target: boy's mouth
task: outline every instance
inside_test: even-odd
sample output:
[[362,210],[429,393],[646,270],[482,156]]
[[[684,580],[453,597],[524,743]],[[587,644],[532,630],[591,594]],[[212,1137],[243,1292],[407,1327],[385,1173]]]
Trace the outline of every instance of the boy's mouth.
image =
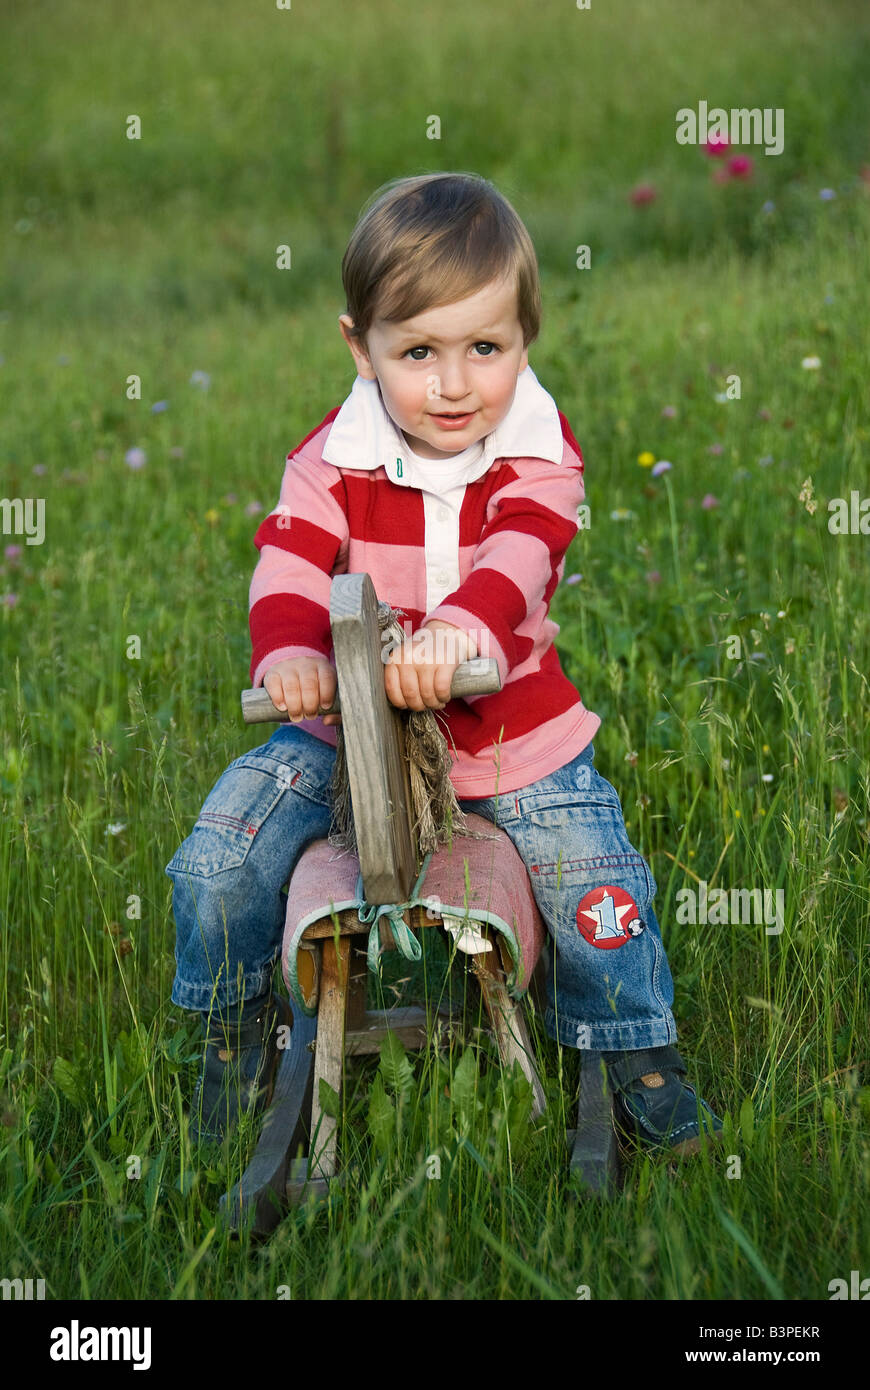
[[473,411],[472,412],[456,413],[432,413],[432,418],[445,427],[457,427],[461,424],[468,423],[477,412]]

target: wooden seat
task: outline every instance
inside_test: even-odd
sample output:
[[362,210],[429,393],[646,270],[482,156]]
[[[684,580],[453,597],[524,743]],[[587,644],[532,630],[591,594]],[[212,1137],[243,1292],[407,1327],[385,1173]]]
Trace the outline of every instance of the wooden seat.
[[[322,839],[305,850],[290,881],[283,951],[283,973],[296,1007],[317,1018],[310,1134],[317,1135],[316,1152],[311,1155],[309,1179],[325,1181],[336,1173],[336,1122],[319,1107],[321,1079],[340,1095],[344,1056],[376,1051],[389,1029],[411,1048],[427,1042],[429,1021],[424,1010],[367,1011],[366,1006],[366,965],[364,950],[354,963],[351,940],[380,930],[382,946],[394,947],[386,914],[376,923],[359,920],[364,900],[358,894],[359,862],[355,855],[336,851]],[[432,855],[418,893],[401,915],[413,931],[438,926],[450,932],[459,951],[470,958],[502,1062],[510,1066],[516,1059],[533,1087],[533,1116],[543,1112],[545,1101],[519,999],[527,989],[547,935],[522,860],[508,837],[479,816],[467,816],[468,829],[488,836],[482,840],[459,835]]]

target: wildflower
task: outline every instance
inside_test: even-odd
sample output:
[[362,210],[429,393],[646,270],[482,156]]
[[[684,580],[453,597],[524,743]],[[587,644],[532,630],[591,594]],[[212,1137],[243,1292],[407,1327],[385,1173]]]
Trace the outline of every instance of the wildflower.
[[720,158],[724,156],[729,148],[730,143],[727,137],[723,136],[717,136],[707,141],[703,147],[705,154],[709,157],[716,158]]
[[819,198],[824,201],[830,201],[836,198],[836,192],[830,188],[822,188],[819,193]]
[[664,418],[675,418],[677,414],[676,408],[672,405],[665,405],[661,411],[661,416]]
[[136,447],[128,450],[125,455],[125,462],[130,469],[137,470],[141,469],[147,461],[147,455],[143,449]]
[[180,459],[184,457],[184,448],[180,446],[172,446],[169,451],[170,457],[177,459]]
[[762,206],[761,210],[764,215],[772,215],[776,209],[775,203],[771,200],[767,200]]
[[761,780],[765,783],[772,783],[774,779],[772,774],[766,773],[762,775]]
[[655,201],[657,194],[656,188],[652,184],[642,183],[637,185],[631,190],[630,199],[631,203],[635,206],[643,206]]
[[2,605],[9,608],[14,608],[18,602],[18,595],[11,592],[2,595]]
[[771,465],[774,460],[772,455],[765,455],[758,458],[758,465],[761,467],[767,467]]
[[733,178],[739,178],[746,179],[751,177],[753,168],[753,162],[752,157],[742,154],[732,156],[729,160],[727,167],[730,174]]
[[760,408],[757,413],[758,418],[766,422],[771,420],[772,416],[770,411],[765,408]]
[[231,505],[236,503],[238,499],[236,494],[232,493],[229,493],[224,496],[224,501],[227,505]]
[[220,513],[214,508],[209,508],[204,514],[204,519],[207,521],[209,525],[213,526],[220,520]]
[[706,448],[709,455],[716,456],[720,456],[723,452],[723,445],[719,442],[715,442]]
[[582,574],[575,572],[568,576],[565,581],[566,584],[574,585],[582,581]]
[[23,552],[21,546],[16,544],[10,544],[4,548],[4,557],[8,562],[13,563],[17,562]]
[[794,654],[795,650],[795,644],[793,639],[789,638],[786,642],[785,647],[785,654],[790,655]]
[[151,413],[161,413],[165,411],[169,408],[169,402],[164,399],[153,404],[151,408]]
[[653,465],[651,476],[654,477],[658,477],[672,469],[672,464],[666,460],[660,460]]
[[56,360],[58,365],[63,365],[61,366],[69,365],[70,361],[70,357],[66,353],[62,353],[57,355]]
[[33,466],[32,472],[36,476],[44,476],[47,472],[47,466],[41,463]]
[[802,368],[806,370],[818,370],[821,366],[821,359],[817,356],[811,356],[804,357],[801,362]]
[[189,380],[189,384],[195,385],[204,391],[209,389],[211,379],[208,373],[200,370],[195,370],[192,374]]
[[720,504],[719,500],[712,493],[706,493],[701,502],[702,509],[709,510],[718,507]]
[[714,396],[714,400],[718,403],[725,403],[729,400],[727,393],[723,392],[717,392]]
[[119,835],[126,827],[126,823],[117,822],[119,823],[110,823],[107,827],[107,834],[113,836]]
[[651,467],[655,461],[655,455],[648,451],[644,451],[638,455],[638,465],[645,467]]
[[649,584],[657,584],[661,582],[662,577],[659,571],[655,570],[651,570],[646,573],[646,579]]
[[636,519],[636,514],[631,510],[623,508],[614,509],[610,514],[611,521],[624,521]]
[[246,515],[251,516],[259,514],[263,509],[261,504],[255,500],[246,505],[245,511]]
[[638,751],[634,750],[630,750],[624,757],[624,761],[628,762],[632,767],[636,767],[639,759]]
[[799,497],[799,501],[803,503],[809,514],[813,515],[817,508],[817,502],[814,498],[814,492],[812,478],[808,477],[804,480]]

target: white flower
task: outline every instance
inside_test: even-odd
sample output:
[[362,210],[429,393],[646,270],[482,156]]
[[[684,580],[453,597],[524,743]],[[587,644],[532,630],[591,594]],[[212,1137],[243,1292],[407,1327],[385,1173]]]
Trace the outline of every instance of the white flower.
[[109,835],[116,836],[126,829],[126,823],[122,823],[110,823],[107,828],[107,834]]
[[803,358],[801,364],[802,368],[808,370],[818,370],[821,366],[821,359],[817,356],[808,356]]

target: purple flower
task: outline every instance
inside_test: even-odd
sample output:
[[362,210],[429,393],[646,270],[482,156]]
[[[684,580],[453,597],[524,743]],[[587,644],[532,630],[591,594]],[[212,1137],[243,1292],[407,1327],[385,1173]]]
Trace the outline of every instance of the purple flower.
[[5,547],[4,554],[6,560],[12,563],[16,562],[20,557],[22,553],[22,546],[15,544],[11,544]]
[[236,503],[238,499],[236,493],[229,493],[225,495],[223,500],[227,505],[231,505]]
[[18,595],[10,592],[2,595],[2,605],[9,608],[14,608],[18,602]]
[[582,581],[582,574],[578,573],[573,573],[566,578],[565,583],[573,585]]
[[775,203],[771,200],[767,200],[762,206],[761,211],[766,215],[770,215],[774,213],[776,209]]
[[675,418],[677,414],[676,408],[672,405],[665,405],[661,411],[661,416],[664,418]]
[[701,502],[702,509],[709,510],[720,506],[719,499],[710,493],[706,493]]
[[184,449],[180,446],[173,446],[169,451],[170,457],[177,459],[181,459],[184,455]]
[[660,572],[656,570],[651,570],[646,573],[646,579],[648,583],[653,584],[660,583],[662,578]]
[[137,447],[135,447],[128,450],[125,455],[125,462],[130,469],[134,470],[138,470],[144,467],[147,460],[147,456],[144,450]]
[[33,466],[32,472],[36,476],[44,476],[47,472],[47,466],[43,464],[37,464]]
[[261,504],[257,501],[253,501],[248,503],[245,509],[245,514],[249,516],[254,516],[260,513],[263,509]]
[[827,187],[820,190],[819,194],[819,198],[824,201],[830,201],[836,198],[836,192],[832,189]]
[[169,401],[162,400],[153,404],[151,408],[151,413],[157,414],[166,411],[169,407]]
[[672,466],[671,462],[664,460],[659,460],[653,467],[651,471],[651,477],[657,477],[671,470]]
[[723,452],[723,445],[717,441],[707,447],[708,454],[719,457]]
[[200,370],[195,370],[192,374],[189,380],[189,384],[195,385],[204,391],[209,389],[211,379],[208,373]]

